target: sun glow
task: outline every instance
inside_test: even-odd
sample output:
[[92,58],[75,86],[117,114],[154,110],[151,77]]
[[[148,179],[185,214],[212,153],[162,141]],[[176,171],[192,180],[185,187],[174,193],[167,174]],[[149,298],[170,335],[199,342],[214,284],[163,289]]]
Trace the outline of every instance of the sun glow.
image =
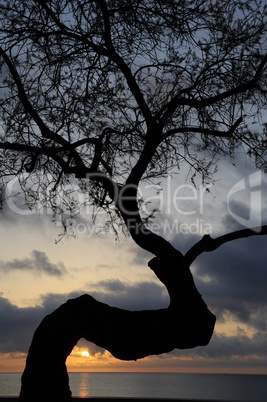
[[83,357],[84,357],[88,358],[89,356],[89,355],[88,351],[82,351],[82,353],[81,353]]

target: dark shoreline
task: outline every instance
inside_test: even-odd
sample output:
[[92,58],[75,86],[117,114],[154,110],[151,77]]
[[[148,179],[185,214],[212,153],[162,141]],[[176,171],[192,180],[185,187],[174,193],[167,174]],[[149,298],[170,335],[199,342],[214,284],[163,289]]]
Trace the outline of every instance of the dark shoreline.
[[[159,398],[134,398],[128,397],[130,398],[120,397],[73,397],[71,402],[112,402],[116,401],[123,402],[132,402],[130,401],[137,402],[222,402],[224,401],[210,399],[206,400],[202,399],[183,399],[171,398],[167,399]],[[6,396],[8,397],[0,397],[0,402],[19,402],[19,401],[18,397],[12,397]],[[229,402],[231,401],[226,401]]]
[[[210,399],[206,400],[202,399],[183,399],[171,398],[167,399],[157,398],[136,398],[114,397],[73,397],[71,402],[112,402],[116,401],[123,402],[132,402],[130,401],[137,402],[182,402],[222,402],[224,401]],[[18,397],[15,397],[7,396],[5,397],[0,397],[0,402],[19,402],[19,401]]]
[[[171,398],[167,399],[159,398],[128,398],[120,397],[122,398],[104,397],[97,397],[91,396],[93,397],[84,397],[86,398],[80,397],[74,397],[72,398],[72,402],[113,402],[117,401],[122,402],[132,402],[130,401],[139,402],[223,402],[221,399],[221,401],[217,399],[216,400],[212,399],[183,399]],[[19,398],[15,396],[2,396],[4,397],[0,397],[0,402],[19,402]],[[230,402],[232,401],[228,401],[226,402]]]

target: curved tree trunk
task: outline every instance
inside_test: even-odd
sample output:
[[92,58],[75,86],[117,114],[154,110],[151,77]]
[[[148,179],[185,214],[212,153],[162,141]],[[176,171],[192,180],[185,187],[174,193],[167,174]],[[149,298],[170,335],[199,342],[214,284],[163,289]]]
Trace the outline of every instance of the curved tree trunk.
[[[205,236],[188,251],[184,257],[178,252],[175,261],[170,256],[164,261],[154,257],[148,264],[159,278],[166,286],[170,296],[170,305],[168,309],[136,311],[128,311],[109,306],[99,302],[87,294],[68,301],[43,320],[34,335],[27,359],[25,370],[22,377],[22,384],[20,396],[20,401],[27,402],[64,402],[71,401],[71,392],[69,388],[68,377],[65,363],[68,356],[80,338],[84,338],[106,349],[118,359],[127,360],[135,360],[149,355],[169,352],[176,348],[182,349],[208,345],[212,335],[216,318],[209,310],[196,289],[189,268],[190,263],[203,252],[212,251],[229,241],[250,236],[267,234],[267,225],[260,228],[244,229],[213,239],[209,236]],[[177,259],[180,265],[176,266]]]
[[[43,320],[34,335],[27,359],[25,370],[22,377],[22,384],[20,396],[20,401],[29,402],[64,402],[71,401],[71,392],[69,388],[68,377],[65,363],[68,356],[80,338],[84,338],[89,341],[108,350],[114,357],[124,360],[136,360],[147,356],[169,352],[176,348],[181,349],[207,345],[212,335],[216,318],[209,310],[194,286],[187,288],[182,297],[178,297],[180,292],[175,295],[173,282],[166,283],[170,294],[170,304],[169,308],[157,310],[129,311],[111,307],[97,301],[88,294],[68,301]],[[162,263],[155,257],[149,263],[150,267],[156,272]],[[165,283],[165,278],[160,279]]]
[[196,289],[187,259],[166,240],[147,229],[139,214],[137,199],[137,185],[128,184],[118,190],[116,200],[111,190],[110,193],[134,241],[141,247],[157,256],[149,261],[148,265],[167,288],[170,298],[169,308],[165,309],[146,311],[129,311],[120,309],[98,302],[89,295],[85,295],[73,300],[70,300],[44,319],[36,331],[28,355],[25,370],[22,377],[22,384],[20,396],[20,402],[66,402],[71,400],[71,392],[69,388],[68,377],[65,363],[68,356],[80,338],[84,338],[89,341],[108,350],[114,357],[124,360],[136,360],[147,356],[169,352],[176,348],[183,349],[207,345],[212,335],[216,318],[208,309],[201,296]]
[[[76,299],[70,300],[44,319],[36,331],[29,352],[25,370],[22,377],[22,386],[20,396],[20,401],[35,402],[64,402],[71,401],[71,392],[69,388],[68,377],[65,362],[72,349],[81,337],[109,350],[116,358],[124,360],[136,360],[154,354],[167,353],[176,348],[184,349],[207,345],[211,337],[214,328],[215,318],[207,309],[198,309],[193,312],[191,308],[179,311],[171,308],[151,311],[128,311],[115,308],[99,302],[88,295],[84,295]],[[90,318],[85,320],[85,316]]]

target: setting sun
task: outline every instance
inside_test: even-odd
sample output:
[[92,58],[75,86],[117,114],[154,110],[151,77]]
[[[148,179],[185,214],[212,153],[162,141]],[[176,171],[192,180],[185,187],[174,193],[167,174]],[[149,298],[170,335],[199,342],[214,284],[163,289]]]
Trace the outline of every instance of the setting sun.
[[89,357],[89,355],[88,351],[83,351],[82,354],[83,357]]

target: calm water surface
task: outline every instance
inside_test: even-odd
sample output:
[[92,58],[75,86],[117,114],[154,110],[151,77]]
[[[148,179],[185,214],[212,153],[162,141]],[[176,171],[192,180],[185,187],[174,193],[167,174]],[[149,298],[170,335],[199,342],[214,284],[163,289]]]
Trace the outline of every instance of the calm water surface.
[[[103,397],[132,397],[136,398],[141,397],[192,399],[200,400],[202,399],[211,400],[238,401],[267,402],[267,376],[261,375],[237,375],[203,374],[149,373],[69,373],[70,381],[70,385],[73,396],[86,397],[90,396]],[[16,396],[19,394],[21,374],[13,374],[0,374],[0,396]]]

